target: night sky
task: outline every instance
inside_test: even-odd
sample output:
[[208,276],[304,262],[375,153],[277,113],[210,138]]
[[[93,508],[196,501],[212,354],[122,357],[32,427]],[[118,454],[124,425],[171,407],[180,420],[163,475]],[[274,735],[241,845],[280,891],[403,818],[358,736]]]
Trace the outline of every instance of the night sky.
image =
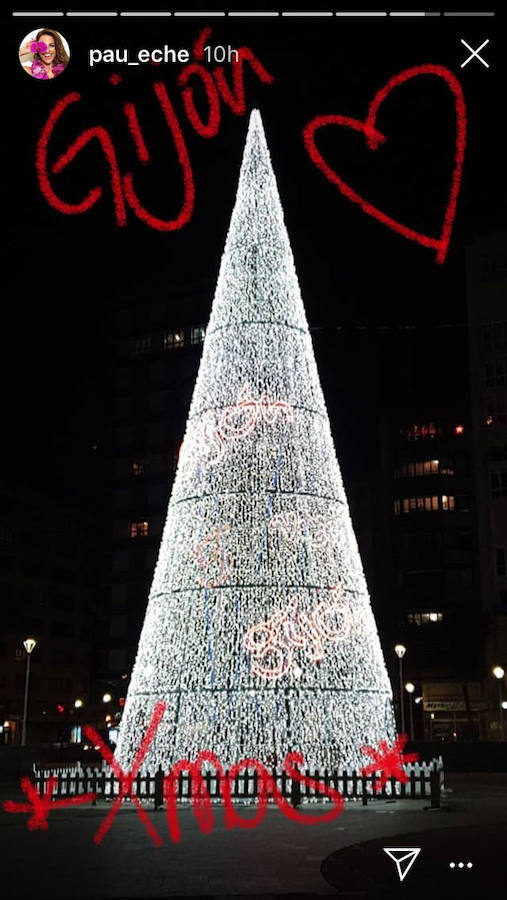
[[[3,377],[6,470],[19,481],[57,489],[62,458],[82,460],[105,428],[101,386],[111,332],[111,311],[117,298],[135,295],[174,298],[175,310],[193,292],[210,307],[234,199],[248,115],[235,116],[223,102],[219,135],[208,140],[195,133],[185,115],[177,82],[180,66],[87,65],[87,48],[191,47],[200,29],[212,24],[211,43],[249,46],[275,81],[266,86],[246,67],[246,107],[261,109],[310,325],[318,330],[322,383],[352,392],[341,400],[351,407],[368,393],[368,373],[375,370],[366,337],[387,326],[386,337],[407,324],[415,325],[414,347],[427,345],[428,375],[447,371],[449,389],[467,391],[463,352],[466,309],[463,251],[475,237],[505,227],[505,148],[500,139],[502,65],[498,20],[346,20],[54,20],[49,23],[33,19],[8,22],[8,90],[15,93],[14,125],[3,132],[4,166],[13,195],[8,259],[13,268],[13,288],[5,298]],[[444,265],[436,265],[434,252],[393,233],[342,196],[310,160],[302,141],[303,126],[318,113],[364,118],[369,101],[390,77],[409,67],[430,63],[446,66],[460,79],[467,107],[468,127],[463,181],[449,253]],[[389,139],[373,154],[359,133],[333,125],[318,135],[318,148],[341,177],[375,205],[415,229],[438,235],[449,188],[455,141],[454,100],[446,85],[433,75],[414,79],[393,91],[379,111],[378,126]],[[101,124],[111,135],[122,171],[132,171],[143,204],[162,219],[176,216],[182,200],[182,182],[171,138],[151,86],[158,78],[164,81],[186,140],[195,180],[196,200],[192,220],[180,230],[164,234],[149,228],[128,211],[126,228],[116,227],[105,161],[96,141],[79,154],[61,175],[53,176],[53,188],[70,203],[79,200],[96,184],[105,187],[99,203],[84,215],[66,216],[49,207],[40,192],[34,168],[37,137],[57,99],[77,90],[83,98],[65,113],[50,144],[49,158],[52,163],[82,129]],[[71,59],[65,74],[47,83],[26,76],[16,61],[18,46],[32,26],[60,29],[71,45]],[[122,110],[125,100],[134,103],[152,161],[147,167],[138,163]],[[476,47],[489,35],[491,42],[483,52],[491,68],[474,61],[461,71],[460,64],[468,55],[459,38]],[[349,349],[358,347],[358,325],[367,327],[360,355]],[[197,106],[206,114],[200,86],[196,87]],[[108,80],[112,72],[123,75],[115,87]]]

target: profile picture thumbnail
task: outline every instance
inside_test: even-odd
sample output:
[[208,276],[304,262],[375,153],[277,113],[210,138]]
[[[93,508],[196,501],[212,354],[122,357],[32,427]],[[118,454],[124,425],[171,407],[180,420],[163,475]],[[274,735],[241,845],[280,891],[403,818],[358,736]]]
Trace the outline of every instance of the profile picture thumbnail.
[[39,80],[50,80],[63,73],[69,61],[70,52],[68,43],[62,35],[53,29],[40,28],[29,33],[20,44],[19,53],[20,63],[27,74]]

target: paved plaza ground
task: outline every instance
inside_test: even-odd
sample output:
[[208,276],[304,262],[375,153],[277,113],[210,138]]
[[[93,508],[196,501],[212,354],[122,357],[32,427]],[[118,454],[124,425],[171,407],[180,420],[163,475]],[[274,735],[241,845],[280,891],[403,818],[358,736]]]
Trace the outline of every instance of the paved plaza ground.
[[[1,876],[2,896],[10,900],[44,898],[94,898],[159,898],[181,896],[288,896],[394,897],[398,896],[442,898],[465,897],[487,898],[504,894],[507,881],[507,775],[467,775],[447,776],[446,786],[452,788],[440,810],[423,809],[427,801],[374,801],[364,808],[358,803],[348,802],[341,817],[330,823],[307,827],[288,821],[276,807],[269,809],[263,824],[252,830],[225,830],[219,809],[213,834],[202,835],[189,808],[180,811],[181,843],[170,842],[164,810],[148,812],[164,841],[162,848],[154,848],[132,806],[122,808],[101,846],[94,845],[93,836],[110,807],[106,804],[51,811],[48,832],[26,830],[26,815],[0,813]],[[419,846],[423,849],[403,883],[399,882],[395,865],[382,851],[383,846]],[[20,799],[16,784],[2,784],[0,799]],[[449,869],[450,861],[472,861],[473,869]],[[308,811],[314,814],[329,808],[311,805]]]

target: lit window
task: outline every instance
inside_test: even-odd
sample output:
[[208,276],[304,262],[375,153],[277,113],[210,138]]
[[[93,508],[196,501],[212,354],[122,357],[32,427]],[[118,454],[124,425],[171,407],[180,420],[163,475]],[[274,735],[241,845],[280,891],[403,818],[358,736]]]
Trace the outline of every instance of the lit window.
[[70,743],[74,743],[77,744],[81,743],[82,735],[82,727],[79,725],[75,725],[71,728],[70,737]]
[[455,507],[455,497],[446,495],[439,496],[437,495],[428,495],[424,496],[411,497],[398,499],[394,501],[394,514],[397,515],[426,511],[426,512],[442,510],[443,511],[454,511]]
[[441,433],[441,428],[437,426],[433,421],[428,423],[420,424],[413,424],[401,430],[402,435],[409,440],[434,439],[437,434]]
[[132,473],[135,477],[145,474],[145,467],[143,462],[132,460]]
[[131,355],[136,356],[143,355],[149,353],[151,349],[151,339],[148,335],[143,337],[137,337],[132,339],[131,344]]
[[505,577],[506,573],[506,556],[507,556],[505,548],[496,548],[496,573],[497,577]]
[[176,349],[184,347],[184,330],[179,330],[177,331],[172,331],[164,333],[164,349],[169,350]]
[[149,530],[149,523],[146,521],[139,522],[132,522],[130,526],[130,538],[135,539],[141,537],[147,537]]
[[496,499],[507,496],[507,471],[505,472],[494,472],[490,473],[490,493],[492,499]]
[[428,475],[443,474],[454,474],[454,470],[450,461],[428,460],[404,463],[394,472],[394,478],[415,477],[419,477]]
[[408,613],[407,617],[410,624],[414,624],[418,626],[422,626],[430,624],[441,623],[443,620],[443,612],[432,611],[430,612],[416,612]]
[[199,344],[203,342],[205,337],[205,327],[202,325],[192,327],[191,332],[191,344],[194,345]]

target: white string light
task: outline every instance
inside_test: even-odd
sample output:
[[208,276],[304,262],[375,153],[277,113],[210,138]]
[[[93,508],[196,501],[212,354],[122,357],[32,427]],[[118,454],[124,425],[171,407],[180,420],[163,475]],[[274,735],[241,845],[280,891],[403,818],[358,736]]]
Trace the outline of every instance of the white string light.
[[144,622],[121,725],[116,755],[124,769],[130,766],[158,699],[168,706],[145,761],[144,770],[154,771],[160,763],[165,771],[177,760],[210,748],[227,767],[250,755],[267,764],[279,764],[289,750],[299,750],[310,767],[362,768],[361,746],[395,738],[391,691],[338,464],[278,192],[259,113],[252,112],[236,199],[219,274],[218,282]]

